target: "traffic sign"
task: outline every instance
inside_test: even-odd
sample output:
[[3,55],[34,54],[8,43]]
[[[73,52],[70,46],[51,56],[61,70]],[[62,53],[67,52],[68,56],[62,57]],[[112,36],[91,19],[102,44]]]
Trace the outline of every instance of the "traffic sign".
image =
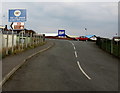
[[25,22],[26,20],[26,9],[9,9],[9,18],[8,16],[9,20],[8,18],[9,22]]
[[13,21],[10,25],[10,26],[13,30],[12,24],[13,26]]
[[11,25],[10,25],[13,30],[20,30],[24,29],[24,22],[12,22]]
[[65,30],[58,30],[58,36],[65,36]]

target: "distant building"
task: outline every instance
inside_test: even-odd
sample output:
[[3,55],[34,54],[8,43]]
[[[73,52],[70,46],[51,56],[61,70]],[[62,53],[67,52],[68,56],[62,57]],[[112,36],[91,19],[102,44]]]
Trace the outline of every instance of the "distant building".
[[58,33],[42,33],[40,34],[45,34],[45,37],[50,37],[51,36],[55,37],[58,36]]
[[120,37],[118,36],[116,36],[112,38],[114,39],[112,40],[116,41],[120,41]]
[[98,38],[94,35],[86,35],[85,37],[89,38],[89,40],[96,41],[97,39]]

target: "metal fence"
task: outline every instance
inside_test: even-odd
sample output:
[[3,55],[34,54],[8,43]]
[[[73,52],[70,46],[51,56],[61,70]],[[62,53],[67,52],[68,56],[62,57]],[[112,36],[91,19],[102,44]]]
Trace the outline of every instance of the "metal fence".
[[105,38],[103,38],[97,37],[97,39],[96,44],[102,49],[120,58],[120,41],[116,41]]
[[2,38],[0,40],[2,43],[2,48],[1,49],[3,50],[0,50],[0,56],[2,57],[6,57],[4,56],[19,52],[20,51],[22,51],[29,48],[33,48],[39,45],[40,45],[44,44],[45,40],[45,35],[44,34],[38,35],[39,34],[34,34],[30,33],[29,35],[25,34],[19,34],[21,33],[17,34],[10,34],[6,33],[8,34],[2,34],[1,32],[1,36]]

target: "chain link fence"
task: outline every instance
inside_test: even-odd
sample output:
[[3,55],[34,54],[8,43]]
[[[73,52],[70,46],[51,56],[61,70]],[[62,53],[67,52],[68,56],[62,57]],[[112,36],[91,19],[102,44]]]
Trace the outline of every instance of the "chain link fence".
[[112,54],[120,58],[120,41],[116,41],[105,38],[97,37],[97,39],[96,44],[102,49],[110,53],[111,54]]

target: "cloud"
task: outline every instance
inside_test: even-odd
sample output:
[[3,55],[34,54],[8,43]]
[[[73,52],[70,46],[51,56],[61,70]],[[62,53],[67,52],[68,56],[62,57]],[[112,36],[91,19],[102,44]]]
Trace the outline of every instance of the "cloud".
[[[105,35],[110,37],[111,36],[117,31],[118,23],[117,25],[118,9],[118,4],[116,3],[110,2],[112,3],[108,3],[100,2],[102,3],[95,2],[97,3],[89,2],[84,3],[79,2],[79,3],[74,2],[70,3],[67,2],[61,3],[56,2],[52,3],[46,2],[48,3],[42,2],[36,2],[32,3],[4,3],[4,9],[3,14],[7,14],[8,9],[11,8],[21,8],[19,7],[26,8],[27,10],[27,21],[25,26],[30,29],[33,29],[39,32],[57,32],[57,29],[63,28],[66,29],[67,33],[72,35],[85,34],[84,32],[84,28],[87,27],[89,32],[87,33],[90,34],[94,34],[94,33],[102,36],[106,36]],[[6,23],[8,23],[7,20]]]
[[14,0],[1,0],[4,2],[118,2],[120,0],[16,0],[18,1]]

